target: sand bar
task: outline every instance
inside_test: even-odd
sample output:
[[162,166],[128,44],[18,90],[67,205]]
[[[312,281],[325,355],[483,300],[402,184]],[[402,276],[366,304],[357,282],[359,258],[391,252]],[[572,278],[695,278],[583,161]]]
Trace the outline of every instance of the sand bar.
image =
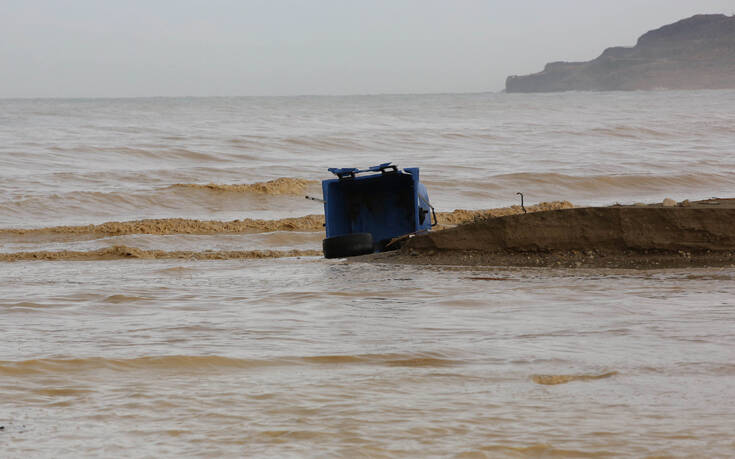
[[606,267],[617,268],[675,268],[695,266],[735,266],[735,199],[712,199],[706,201],[674,203],[668,200],[666,204],[576,208],[484,218],[452,228],[429,233],[408,239],[399,251],[365,257],[374,261],[416,264],[507,266]]

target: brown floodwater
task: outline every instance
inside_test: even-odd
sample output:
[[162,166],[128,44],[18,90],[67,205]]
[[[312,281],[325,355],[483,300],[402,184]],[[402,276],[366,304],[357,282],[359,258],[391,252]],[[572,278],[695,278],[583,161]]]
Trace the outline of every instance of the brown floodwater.
[[268,260],[123,260],[80,262],[20,262],[3,264],[1,312],[6,346],[0,366],[3,442],[10,455],[145,455],[394,456],[398,455],[578,457],[670,455],[725,457],[733,451],[732,428],[735,421],[735,341],[732,309],[735,296],[735,269],[649,272],[425,267],[373,265],[309,257]]
[[393,159],[402,167],[419,166],[435,206],[449,224],[478,215],[476,210],[503,208],[494,213],[519,212],[516,192],[523,191],[530,207],[650,202],[727,196],[735,184],[733,91],[526,95],[489,94],[426,96],[0,101],[0,405],[0,457],[244,457],[733,457],[735,450],[735,268],[644,270],[407,266],[322,259],[321,205],[300,195],[317,195],[327,167],[370,165]]

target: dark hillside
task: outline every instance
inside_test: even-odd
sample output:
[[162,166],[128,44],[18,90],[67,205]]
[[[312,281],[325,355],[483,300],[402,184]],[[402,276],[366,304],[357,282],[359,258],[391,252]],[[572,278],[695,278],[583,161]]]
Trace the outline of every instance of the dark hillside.
[[635,47],[614,47],[606,49],[598,58],[585,62],[555,62],[547,64],[542,72],[523,76],[509,76],[506,82],[506,92],[549,92],[575,90],[601,91],[610,90],[691,89],[718,89],[735,88],[735,16],[716,15],[697,15],[646,33],[641,36]]

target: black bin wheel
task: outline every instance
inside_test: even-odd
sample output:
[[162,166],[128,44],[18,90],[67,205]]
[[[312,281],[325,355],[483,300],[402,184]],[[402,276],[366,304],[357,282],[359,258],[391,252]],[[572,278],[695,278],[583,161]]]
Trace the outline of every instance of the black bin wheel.
[[323,249],[324,257],[328,259],[333,258],[340,258],[368,254],[374,252],[373,243],[373,239],[371,233],[353,233],[344,235],[327,238],[323,240]]

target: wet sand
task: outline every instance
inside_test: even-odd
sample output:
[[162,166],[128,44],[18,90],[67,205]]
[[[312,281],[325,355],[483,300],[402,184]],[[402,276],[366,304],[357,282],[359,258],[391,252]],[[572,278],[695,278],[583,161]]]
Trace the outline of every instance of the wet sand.
[[362,257],[372,261],[428,265],[503,266],[538,266],[612,268],[651,268],[714,267],[735,265],[735,199],[712,199],[703,201],[644,205],[576,208],[524,214],[483,218],[452,228],[421,235],[408,239],[398,252]]

